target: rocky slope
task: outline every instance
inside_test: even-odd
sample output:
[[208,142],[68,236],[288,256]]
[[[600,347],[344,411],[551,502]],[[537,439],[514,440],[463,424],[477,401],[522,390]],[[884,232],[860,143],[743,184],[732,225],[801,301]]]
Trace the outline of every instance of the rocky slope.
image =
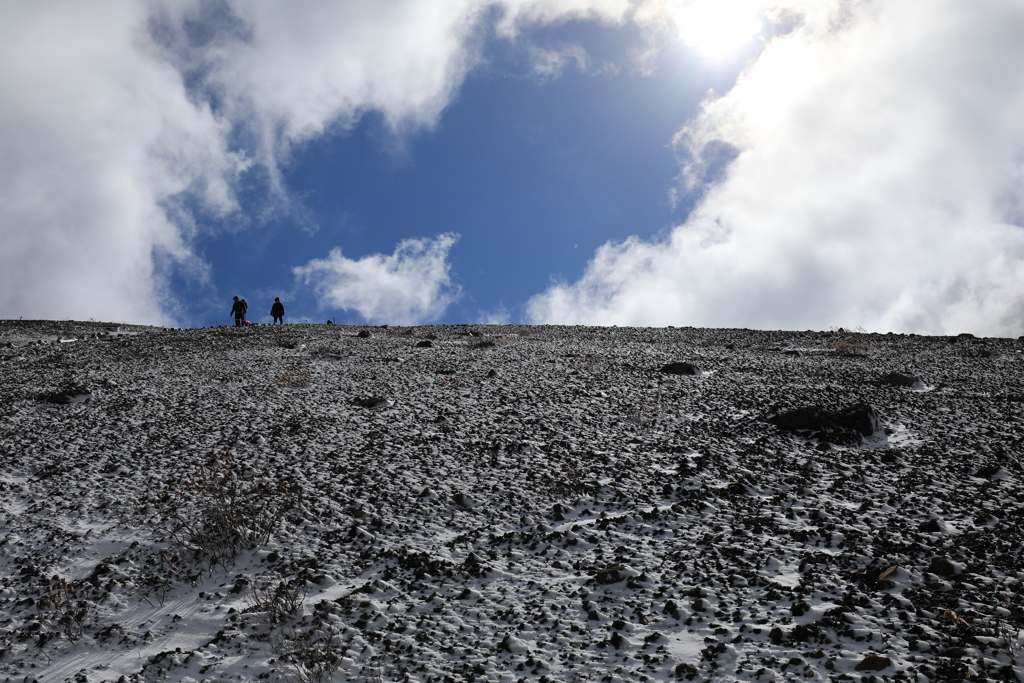
[[0,677],[21,681],[304,680],[367,681],[521,681],[1024,680],[1022,523],[1023,347],[1017,340],[735,330],[490,326],[354,328],[328,325],[171,330],[99,324],[7,321],[0,328]]

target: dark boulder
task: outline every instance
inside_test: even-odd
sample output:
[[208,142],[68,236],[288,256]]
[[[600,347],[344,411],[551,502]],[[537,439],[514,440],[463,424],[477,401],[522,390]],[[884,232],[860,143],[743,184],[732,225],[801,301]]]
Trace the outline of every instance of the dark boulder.
[[622,574],[623,566],[621,565],[613,565],[597,572],[594,576],[596,582],[603,585],[612,584],[624,580],[625,576]]
[[889,657],[872,653],[867,655],[853,667],[858,671],[881,671],[892,665],[892,661]]
[[687,362],[675,362],[664,365],[659,371],[666,374],[685,375],[696,375],[700,374],[700,370],[692,364]]
[[934,556],[926,570],[929,572],[944,577],[950,577],[960,573],[960,569],[957,565],[945,558],[940,556]]
[[784,431],[818,431],[831,425],[827,412],[817,406],[809,406],[783,412],[768,418],[768,421]]
[[82,387],[72,387],[59,392],[45,396],[44,400],[49,403],[65,405],[70,404],[86,402],[92,398],[92,394],[90,390]]
[[870,405],[861,403],[852,405],[839,411],[828,411],[818,406],[808,406],[778,413],[766,419],[782,431],[799,432],[808,432],[827,442],[836,443],[850,443],[858,441],[860,437],[870,436],[882,428],[880,417],[875,409]]
[[831,418],[838,425],[844,429],[857,432],[862,436],[870,436],[882,428],[881,421],[877,412],[872,406],[863,403],[854,405],[832,414]]
[[367,409],[377,409],[386,408],[394,405],[394,401],[388,399],[383,397],[375,396],[371,396],[352,399],[353,403]]
[[895,372],[892,372],[885,375],[881,378],[881,382],[890,386],[903,387],[912,387],[922,381],[918,378],[913,376]]

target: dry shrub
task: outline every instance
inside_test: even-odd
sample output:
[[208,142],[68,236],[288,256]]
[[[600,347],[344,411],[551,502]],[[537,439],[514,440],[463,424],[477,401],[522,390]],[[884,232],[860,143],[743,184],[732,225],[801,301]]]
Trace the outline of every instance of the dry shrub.
[[44,596],[36,602],[37,614],[39,622],[59,632],[72,643],[76,642],[82,635],[84,630],[84,623],[89,613],[90,603],[79,595],[80,582],[69,582],[61,576],[56,586],[47,585]]
[[307,592],[305,579],[297,578],[290,580],[263,575],[253,582],[246,600],[248,607],[246,611],[261,613],[266,621],[272,625],[279,625],[300,613]]
[[486,337],[473,342],[469,344],[470,348],[477,349],[483,349],[494,348],[508,344],[504,338],[499,336],[500,337]]
[[311,381],[311,373],[308,367],[304,366],[296,366],[279,375],[275,379],[275,385],[281,388],[305,388],[309,386]]
[[848,357],[859,357],[866,356],[868,351],[872,350],[873,346],[863,343],[841,341],[831,342],[830,347],[836,355]]
[[303,624],[293,628],[279,628],[271,631],[271,647],[279,657],[286,678],[297,683],[319,683],[332,680],[334,673],[340,666],[345,645],[342,640],[342,628],[326,620],[322,620],[314,624]]
[[[229,566],[240,552],[256,548],[266,543],[285,514],[301,503],[301,489],[297,486],[274,481],[268,477],[259,478],[245,471],[230,454],[216,453],[209,464],[198,467],[189,475],[183,477],[172,488],[158,492],[143,503],[136,503],[139,512],[156,511],[155,523],[168,533],[178,547],[191,552],[197,560],[209,566]],[[172,558],[165,558],[169,566],[178,573]]]

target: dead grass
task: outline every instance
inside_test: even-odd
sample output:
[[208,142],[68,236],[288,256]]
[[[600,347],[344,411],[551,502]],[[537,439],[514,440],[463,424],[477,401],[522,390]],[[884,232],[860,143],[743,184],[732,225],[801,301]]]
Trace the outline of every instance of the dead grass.
[[281,388],[305,388],[309,387],[312,378],[310,369],[306,366],[296,366],[278,375],[275,379],[275,385]]
[[870,344],[848,341],[837,341],[831,343],[830,346],[835,355],[847,357],[862,357],[866,356],[873,348]]

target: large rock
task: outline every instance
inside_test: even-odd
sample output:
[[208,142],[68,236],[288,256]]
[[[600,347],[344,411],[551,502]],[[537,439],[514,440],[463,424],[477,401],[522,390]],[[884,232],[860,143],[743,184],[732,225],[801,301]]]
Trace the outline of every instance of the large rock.
[[784,431],[817,431],[830,426],[829,414],[817,406],[809,406],[783,412],[768,418],[768,421]]
[[371,396],[367,397],[362,397],[353,399],[353,403],[367,409],[381,409],[390,407],[394,405],[394,401],[380,396]]
[[72,387],[62,391],[49,395],[44,398],[46,402],[65,405],[69,404],[86,402],[92,398],[92,394],[90,390],[82,387]]
[[922,380],[917,377],[896,372],[891,372],[881,377],[881,383],[886,384],[891,386],[918,389],[924,388],[924,384]]
[[873,407],[864,403],[860,403],[831,414],[831,419],[838,425],[845,429],[857,432],[862,436],[870,436],[882,428],[880,417]]
[[685,375],[696,375],[700,374],[700,370],[693,364],[686,362],[675,362],[664,365],[659,371],[666,374]]
[[781,412],[770,417],[766,420],[784,431],[799,432],[809,432],[825,440],[840,443],[858,442],[860,438],[870,436],[882,428],[881,420],[877,411],[868,404],[861,403],[852,405],[839,411],[830,412],[818,406],[809,406]]

